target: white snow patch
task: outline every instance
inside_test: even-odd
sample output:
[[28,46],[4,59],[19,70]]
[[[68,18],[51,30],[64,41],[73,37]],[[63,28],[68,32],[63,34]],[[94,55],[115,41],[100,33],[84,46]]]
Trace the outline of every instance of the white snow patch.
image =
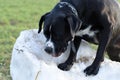
[[96,76],[85,76],[85,74],[83,72],[84,69],[91,64],[94,59],[95,54],[95,50],[94,50],[89,46],[87,42],[84,41],[82,42],[77,55],[77,60],[74,64],[72,68],[68,71],[63,71],[57,68],[57,64],[64,62],[67,58],[69,54],[69,51],[65,53],[63,53],[60,57],[56,58],[53,57],[44,52],[44,44],[46,39],[44,38],[42,31],[39,35],[37,32],[37,29],[33,29],[35,30],[30,30],[22,31],[15,44],[13,49],[11,62],[10,69],[12,80],[109,80],[119,80],[120,78],[120,63],[116,62],[106,59],[105,60],[101,65],[99,72]]

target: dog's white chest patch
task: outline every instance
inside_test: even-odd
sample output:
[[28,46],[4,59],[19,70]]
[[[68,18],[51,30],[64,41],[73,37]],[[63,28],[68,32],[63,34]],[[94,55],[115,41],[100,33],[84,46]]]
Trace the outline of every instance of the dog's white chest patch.
[[92,31],[91,29],[92,25],[89,25],[88,27],[84,29],[79,31],[79,32],[76,33],[76,36],[81,36],[81,37],[85,35],[88,35],[90,37],[94,37],[96,33],[98,33],[97,29],[96,31]]

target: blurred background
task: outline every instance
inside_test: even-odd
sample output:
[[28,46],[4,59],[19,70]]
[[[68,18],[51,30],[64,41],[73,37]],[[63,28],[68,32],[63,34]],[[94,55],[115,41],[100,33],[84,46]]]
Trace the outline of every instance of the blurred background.
[[10,72],[9,68],[12,51],[12,49],[17,38],[22,30],[31,29],[39,28],[38,27],[38,23],[41,16],[42,15],[47,12],[51,10],[59,0],[0,0],[0,80],[11,80],[10,76]]

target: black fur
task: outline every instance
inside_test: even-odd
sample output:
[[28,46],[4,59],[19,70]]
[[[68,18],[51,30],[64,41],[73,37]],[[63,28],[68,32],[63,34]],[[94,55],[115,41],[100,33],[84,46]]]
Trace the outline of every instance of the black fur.
[[[59,6],[60,3],[57,4],[52,11],[42,17],[40,21],[39,32],[40,32],[42,26],[42,22],[44,22],[44,33],[47,39],[49,39],[51,35],[52,37],[51,39],[53,43],[54,43],[56,55],[58,55],[57,53],[63,52],[67,49],[68,41],[70,41],[74,43],[76,51],[77,51],[81,41],[81,39],[83,39],[89,42],[96,44],[98,44],[98,48],[96,56],[94,62],[88,67],[83,71],[88,75],[95,75],[97,74],[99,70],[100,64],[104,59],[104,52],[107,47],[107,49],[108,53],[110,51],[112,42],[115,41],[114,38],[117,39],[120,35],[120,8],[116,2],[115,0],[61,0],[61,2],[66,2],[72,5],[77,10],[78,14],[78,16],[73,13],[73,11],[66,5],[64,5],[61,9]],[[73,64],[73,63],[75,60],[76,56],[76,52],[71,48],[70,56],[66,62],[58,65],[59,68],[63,70],[69,70]],[[85,28],[89,26],[90,25],[92,25],[91,31],[98,31],[95,36],[91,37],[87,35],[83,35],[82,37],[78,36],[74,36],[74,33]],[[116,42],[120,43],[120,40],[116,41]],[[81,25],[82,22],[82,27]],[[116,45],[119,46],[120,46],[120,45]],[[50,27],[51,25],[51,29]],[[119,50],[118,52],[120,52]]]

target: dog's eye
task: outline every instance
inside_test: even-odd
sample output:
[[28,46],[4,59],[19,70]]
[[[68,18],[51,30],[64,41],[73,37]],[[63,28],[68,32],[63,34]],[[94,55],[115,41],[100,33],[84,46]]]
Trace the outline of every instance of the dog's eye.
[[61,41],[62,39],[62,37],[54,34],[52,35],[52,39],[54,39],[56,41]]
[[50,33],[48,32],[44,32],[44,34],[46,38],[50,38]]

